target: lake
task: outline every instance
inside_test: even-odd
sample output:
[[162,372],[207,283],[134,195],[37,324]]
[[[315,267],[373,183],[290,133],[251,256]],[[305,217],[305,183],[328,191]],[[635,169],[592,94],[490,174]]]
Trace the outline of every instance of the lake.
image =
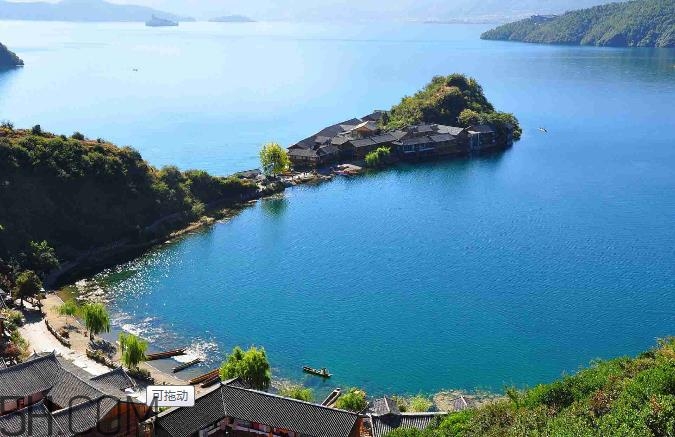
[[[272,139],[288,145],[332,123],[388,107],[423,86],[433,75],[460,72],[475,76],[497,108],[518,115],[525,133],[510,151],[491,156],[400,167],[373,175],[288,190],[282,198],[261,201],[231,220],[162,247],[129,264],[96,278],[109,290],[116,326],[144,335],[158,348],[188,344],[209,359],[196,373],[216,365],[234,345],[262,345],[267,350],[277,377],[302,381],[322,392],[336,386],[361,386],[371,394],[432,392],[449,388],[501,390],[505,384],[523,386],[549,381],[596,359],[633,354],[652,346],[656,338],[675,333],[675,50],[556,47],[479,40],[485,25],[360,24],[354,25],[267,23],[244,24],[186,23],[172,29],[146,28],[141,24],[1,23],[0,40],[24,58],[26,68],[0,73],[0,117],[23,127],[39,123],[45,129],[69,134],[75,130],[137,148],[153,164],[206,169],[219,175],[256,167],[259,145]],[[301,366],[327,367],[335,376],[327,384],[302,375]]]

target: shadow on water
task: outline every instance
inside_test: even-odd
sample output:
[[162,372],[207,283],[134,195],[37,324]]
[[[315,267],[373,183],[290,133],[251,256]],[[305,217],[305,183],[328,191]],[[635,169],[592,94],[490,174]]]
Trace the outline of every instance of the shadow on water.
[[261,202],[261,206],[264,212],[267,216],[274,217],[279,217],[284,214],[288,207],[288,202],[286,198],[280,196],[275,198],[263,199]]

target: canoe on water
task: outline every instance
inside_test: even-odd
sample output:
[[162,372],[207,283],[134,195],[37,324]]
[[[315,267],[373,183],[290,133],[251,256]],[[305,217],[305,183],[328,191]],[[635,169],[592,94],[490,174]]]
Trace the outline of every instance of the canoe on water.
[[320,369],[315,369],[308,366],[304,366],[303,369],[304,372],[307,373],[326,378],[330,378],[332,376],[325,367],[319,370]]

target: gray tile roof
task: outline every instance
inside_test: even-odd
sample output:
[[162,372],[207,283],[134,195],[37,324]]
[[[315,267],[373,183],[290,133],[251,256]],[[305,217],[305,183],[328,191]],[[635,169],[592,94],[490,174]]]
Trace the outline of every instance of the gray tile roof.
[[330,144],[322,146],[321,147],[317,149],[317,154],[320,156],[330,155],[339,153],[339,150],[336,145]]
[[125,391],[125,389],[135,387],[135,383],[121,367],[90,379],[97,385],[105,387],[106,386],[113,390]]
[[455,139],[452,135],[448,134],[437,134],[435,135],[431,135],[430,137],[433,141],[438,143],[441,142],[446,142],[451,141]]
[[123,390],[133,384],[131,380],[122,369],[117,369],[94,378],[88,373],[65,359],[58,357],[53,353],[33,356],[23,363],[0,370],[0,397],[22,397],[44,392],[58,407],[63,408],[103,396],[110,396],[125,400],[126,396]]
[[[98,426],[98,422],[114,409],[118,404],[118,400],[106,397],[82,403],[74,407],[57,411],[52,413],[54,419],[60,428],[68,433],[68,435],[73,435],[94,429]],[[107,430],[102,429],[102,431],[111,431]]]
[[429,426],[437,417],[445,415],[447,413],[402,413],[397,415],[393,414],[377,416],[378,415],[371,415],[371,420],[373,433],[373,437],[382,437],[397,428],[407,428],[423,430]]
[[207,392],[196,398],[194,407],[186,408],[173,408],[165,411],[159,414],[155,422],[156,435],[176,437],[187,437],[205,427],[220,420],[226,416],[222,396],[220,385],[216,385]]
[[480,125],[472,126],[467,130],[471,133],[479,133],[484,134],[489,133],[493,133],[495,132],[493,128],[491,126],[483,124],[484,125]]
[[438,125],[437,128],[438,133],[446,133],[451,135],[456,136],[462,133],[465,129],[466,128],[442,125]]
[[0,435],[10,435],[18,437],[24,437],[71,436],[72,434],[60,428],[57,422],[52,416],[41,401],[33,405],[4,416],[0,416]]
[[366,147],[374,146],[376,143],[369,138],[363,138],[365,139],[352,140],[351,142],[352,144],[355,148]]
[[303,149],[295,148],[293,149],[289,149],[288,152],[289,157],[317,157],[317,153],[315,150],[309,149]]
[[397,414],[401,414],[397,404],[393,399],[385,397],[383,398],[375,399],[372,403],[370,410],[374,415]]
[[347,437],[356,424],[359,415],[345,411],[260,392],[231,386],[223,385],[222,390],[225,409],[229,416],[295,431],[308,436],[321,437]]
[[371,140],[376,144],[382,144],[394,142],[398,139],[389,133],[385,133],[383,134],[382,134],[370,137],[368,138]]
[[0,369],[0,397],[21,397],[33,394],[44,392],[52,388],[61,375],[62,369],[54,354],[49,354],[42,356],[35,356],[27,361],[5,369]]
[[290,430],[306,436],[319,437],[347,437],[355,426],[359,417],[357,414],[332,408],[226,384],[221,384],[211,391],[197,399],[194,408],[175,408],[162,413],[157,417],[156,424],[160,435],[176,437],[186,437],[203,428],[220,420],[226,416]]

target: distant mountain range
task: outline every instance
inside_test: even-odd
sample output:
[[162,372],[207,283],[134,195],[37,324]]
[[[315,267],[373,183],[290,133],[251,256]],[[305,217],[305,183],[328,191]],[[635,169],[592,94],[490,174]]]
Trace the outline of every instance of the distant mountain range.
[[228,16],[223,16],[210,19],[209,21],[212,22],[237,23],[241,23],[254,22],[256,21],[246,16],[240,15],[226,15]]
[[11,51],[4,45],[0,42],[0,69],[6,69],[24,65],[23,64],[23,61],[14,53]]
[[3,1],[0,0],[0,20],[32,20],[55,21],[100,22],[144,22],[153,16],[174,21],[195,21],[191,18],[176,15],[144,6],[115,4],[100,0],[63,0],[57,3],[35,2],[24,3]]
[[517,41],[537,43],[626,47],[675,47],[675,0],[635,0],[624,3],[614,3],[566,13],[559,16],[537,16],[498,27],[483,34],[482,39]]

